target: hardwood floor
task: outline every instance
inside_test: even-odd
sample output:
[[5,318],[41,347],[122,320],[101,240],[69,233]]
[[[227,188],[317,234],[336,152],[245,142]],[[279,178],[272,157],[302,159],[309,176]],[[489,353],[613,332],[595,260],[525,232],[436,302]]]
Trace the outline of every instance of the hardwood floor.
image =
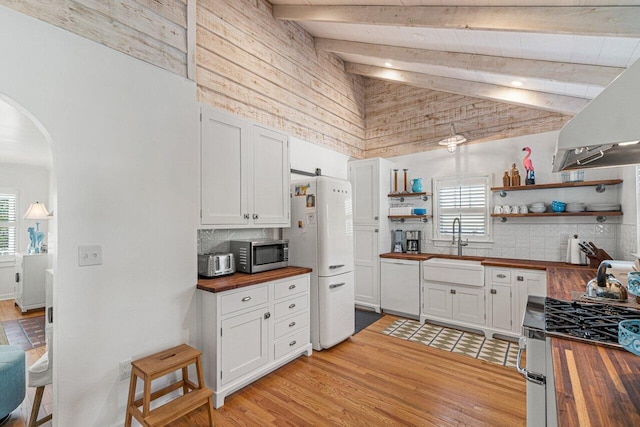
[[[526,422],[525,381],[515,370],[432,348],[417,343],[386,336],[379,333],[397,318],[392,316],[385,316],[371,326],[332,349],[316,352],[310,357],[302,357],[229,396],[222,407],[214,411],[215,426],[303,426],[320,425],[353,426],[405,425],[428,426],[524,426]],[[171,424],[171,427],[208,426],[206,410],[202,408]],[[27,400],[16,418],[6,424],[11,427],[24,426],[34,390],[29,390]],[[51,405],[50,393],[45,393],[45,405]],[[0,314],[5,310],[0,302]]]
[[[1,427],[26,427],[35,395],[35,388],[27,387],[25,400],[20,407],[13,411],[11,419]],[[44,309],[36,310],[32,310],[24,314],[16,307],[13,300],[4,300],[0,302],[0,322],[25,318],[39,316],[44,314]],[[26,367],[30,366],[38,360],[46,350],[45,345],[37,348],[26,351]],[[52,411],[52,395],[51,386],[46,386],[43,401],[44,413],[41,408],[41,418]],[[48,422],[41,425],[44,427],[51,427],[52,423]]]

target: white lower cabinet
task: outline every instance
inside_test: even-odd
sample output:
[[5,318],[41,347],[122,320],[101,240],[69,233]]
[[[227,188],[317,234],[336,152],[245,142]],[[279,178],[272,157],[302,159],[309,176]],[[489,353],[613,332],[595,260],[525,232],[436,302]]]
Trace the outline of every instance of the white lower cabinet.
[[494,333],[513,336],[519,336],[521,332],[521,327],[527,301],[529,295],[546,296],[546,271],[487,267],[485,271],[485,278],[489,291],[487,302],[488,319],[487,326]]
[[201,305],[200,310],[201,329],[200,342],[206,385],[214,391],[214,405],[217,409],[222,406],[226,396],[303,354],[311,356],[309,301],[309,273],[284,279],[217,293],[204,291],[200,292]]
[[435,320],[451,320],[452,323],[480,325],[484,325],[485,321],[485,304],[484,287],[478,287],[442,284],[424,281],[423,286],[422,313],[424,318]]

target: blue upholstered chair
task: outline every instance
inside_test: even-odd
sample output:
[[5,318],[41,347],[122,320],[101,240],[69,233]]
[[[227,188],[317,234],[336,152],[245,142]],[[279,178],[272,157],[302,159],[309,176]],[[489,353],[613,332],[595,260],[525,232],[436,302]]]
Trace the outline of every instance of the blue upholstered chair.
[[26,388],[25,381],[25,353],[21,348],[10,345],[0,345],[0,421],[0,425],[9,419],[12,412],[24,401]]

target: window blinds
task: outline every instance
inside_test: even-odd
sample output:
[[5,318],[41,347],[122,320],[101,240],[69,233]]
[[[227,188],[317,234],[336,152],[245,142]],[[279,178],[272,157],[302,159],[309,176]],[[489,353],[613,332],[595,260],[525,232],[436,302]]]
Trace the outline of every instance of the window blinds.
[[17,198],[15,194],[9,194],[0,192],[0,255],[12,255],[15,253],[17,246],[17,238],[16,234],[17,228]]
[[453,220],[457,217],[461,219],[462,229],[462,234],[466,235],[481,236],[487,236],[487,179],[484,177],[480,178],[472,178],[457,180],[443,180],[438,183],[438,207],[439,211],[438,220],[438,232],[440,235],[445,234],[451,234],[452,230]]

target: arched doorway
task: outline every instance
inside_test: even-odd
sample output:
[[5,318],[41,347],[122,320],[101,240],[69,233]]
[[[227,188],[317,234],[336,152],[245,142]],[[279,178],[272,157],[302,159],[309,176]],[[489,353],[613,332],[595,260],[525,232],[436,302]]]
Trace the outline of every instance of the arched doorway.
[[[53,170],[53,157],[49,134],[33,115],[12,99],[0,92],[0,308],[0,317],[7,342],[25,349],[27,368],[35,363],[47,350],[45,343],[45,329],[54,327],[46,321],[44,305],[53,306],[53,280],[55,276],[56,236],[56,188]],[[12,412],[5,426],[24,425],[27,421],[35,398],[35,388],[27,387],[27,394],[22,404]],[[25,214],[36,201],[49,212],[49,217],[40,219],[25,218]],[[29,230],[38,230],[42,232],[43,239],[36,253],[30,246]],[[45,404],[50,409],[52,401],[49,389],[45,394]],[[17,271],[24,272],[18,281]],[[45,289],[45,282],[48,282],[49,294]],[[47,411],[42,408],[41,415]],[[28,269],[29,277],[24,274]]]

